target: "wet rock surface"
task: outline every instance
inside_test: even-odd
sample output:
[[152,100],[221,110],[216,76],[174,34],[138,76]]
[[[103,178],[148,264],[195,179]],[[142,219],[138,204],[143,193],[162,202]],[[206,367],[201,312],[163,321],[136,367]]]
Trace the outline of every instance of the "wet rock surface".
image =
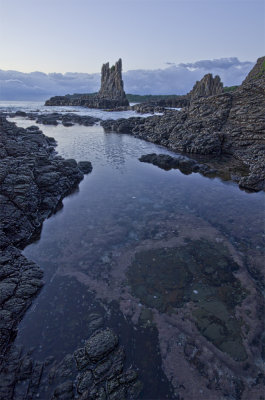
[[162,154],[158,154],[152,153],[154,154],[150,154],[144,155],[139,158],[139,161],[143,162],[150,163],[159,167],[166,170],[175,169],[179,169],[182,173],[187,174],[194,172],[198,172],[206,176],[213,176],[216,174],[216,170],[211,168],[206,165],[197,163],[195,160],[190,159],[186,157],[178,156],[180,157],[173,157],[168,155]]
[[[104,216],[104,224],[94,220],[94,215],[103,211],[98,199],[93,203],[93,212],[89,214],[88,208],[81,207],[65,231],[59,230],[50,240],[54,243],[42,253],[47,266],[56,260],[57,281],[54,296],[59,296],[60,278],[70,277],[81,284],[63,295],[70,299],[50,297],[50,316],[45,301],[40,316],[46,321],[38,331],[31,323],[27,330],[31,339],[34,330],[36,344],[44,332],[52,331],[48,339],[42,336],[42,341],[55,341],[54,353],[65,343],[74,342],[74,347],[55,360],[51,356],[39,361],[33,354],[33,350],[25,352],[18,347],[10,346],[1,361],[1,396],[6,399],[62,398],[141,398],[135,372],[125,361],[121,344],[127,335],[116,330],[117,325],[104,324],[103,314],[89,314],[86,308],[81,312],[81,287],[85,287],[101,300],[108,312],[116,305],[123,314],[123,319],[131,322],[136,333],[145,330],[145,337],[157,332],[162,367],[175,392],[169,398],[189,400],[237,400],[262,399],[265,385],[263,365],[264,361],[264,319],[262,241],[254,208],[244,208],[245,213],[252,212],[252,218],[245,219],[236,197],[227,197],[228,207],[221,212],[222,202],[226,202],[226,195],[219,197],[218,184],[216,194],[199,197],[185,186],[184,203],[180,193],[181,179],[177,188],[174,184],[161,198],[156,198],[156,192],[148,193],[146,180],[142,185],[137,203],[137,194],[129,190],[130,199],[122,200],[114,182],[107,189],[107,201],[111,198],[116,207],[115,212]],[[27,268],[21,267],[24,262],[19,251],[13,246],[6,248],[17,261],[16,268],[25,276],[20,285],[7,257],[2,258],[4,278],[2,298],[7,306],[0,317],[7,328],[11,327],[10,310],[19,310],[41,285],[41,276],[34,272],[32,280],[27,279]],[[157,351],[153,341],[137,342],[137,356],[142,370],[156,370],[161,362],[160,357],[151,365]],[[165,169],[174,161],[151,154],[155,162],[161,162]],[[78,292],[79,299],[74,313],[69,312],[72,300]],[[41,182],[57,182],[56,173],[41,178]],[[76,339],[86,322],[86,342]],[[33,126],[27,129],[27,135],[43,135]],[[73,226],[80,225],[85,221],[84,231],[75,230]],[[65,160],[69,168],[74,166],[74,160]],[[81,316],[80,325],[76,326],[78,311]],[[13,302],[12,293],[17,293],[17,298]],[[187,161],[188,169],[195,163]],[[55,330],[59,337],[54,339]]]
[[[10,118],[13,118],[19,116],[25,117],[31,120],[35,120],[36,123],[41,124],[48,125],[52,125],[56,126],[58,123],[62,123],[62,125],[66,127],[70,127],[76,124],[87,126],[92,126],[100,121],[100,119],[95,117],[89,116],[83,116],[72,113],[60,114],[62,113],[52,113],[42,114],[35,112],[30,112],[26,113],[26,112],[17,111],[17,112],[8,114]],[[39,129],[36,125],[37,131]],[[32,131],[32,126],[31,129]]]
[[[95,238],[92,246],[96,249],[104,236],[109,252],[99,262],[94,258],[92,271],[91,262],[83,265],[79,273],[69,265],[61,268],[60,275],[75,276],[80,283],[85,282],[106,304],[117,302],[126,319],[132,321],[136,330],[144,329],[148,335],[150,329],[158,330],[159,343],[163,369],[167,377],[174,387],[174,393],[169,398],[218,400],[222,398],[247,400],[255,395],[258,399],[264,391],[264,378],[260,361],[263,332],[263,301],[261,293],[254,282],[254,275],[246,274],[244,260],[246,249],[239,251],[214,227],[193,216],[187,217],[181,208],[179,215],[166,216],[162,208],[159,222],[149,216],[148,220],[143,220],[133,239],[128,234],[128,239],[123,247],[115,248],[115,244],[120,242],[120,232],[113,232],[108,243],[105,235]],[[143,345],[142,349],[137,346],[135,353],[145,354],[141,361],[147,360],[145,368],[156,369],[156,364],[151,366]],[[115,346],[115,341],[110,340],[110,347]],[[80,364],[87,362],[81,358]]]
[[137,371],[125,365],[125,353],[123,347],[119,345],[117,336],[110,328],[104,328],[104,322],[101,315],[94,313],[90,315],[91,322],[98,320],[97,328],[91,323],[90,336],[85,343],[85,347],[76,349],[73,354],[68,354],[59,362],[52,357],[48,357],[43,361],[34,361],[33,350],[26,353],[20,348],[13,345],[9,351],[8,357],[4,358],[4,365],[0,374],[1,379],[0,392],[1,398],[8,400],[33,399],[59,399],[63,400],[70,399],[136,399],[143,388],[139,380]]
[[186,153],[217,156],[223,154],[228,154],[245,164],[249,170],[248,174],[239,180],[240,187],[255,191],[264,190],[265,180],[265,162],[264,149],[265,143],[264,139],[265,131],[264,117],[265,99],[264,92],[265,88],[264,57],[262,57],[244,82],[232,93],[222,93],[205,97],[195,97],[188,107],[184,107],[181,111],[166,110],[163,116],[158,115],[144,119],[130,118],[126,123],[122,120],[111,121],[102,121],[101,124],[106,131],[114,131],[127,133],[148,141],[165,146],[173,151]]
[[[0,366],[4,385],[1,389],[3,398],[9,399],[9,392],[13,390],[10,374],[5,375],[6,365],[9,361],[9,355],[12,362],[16,363],[15,353],[10,352],[10,346],[16,335],[18,324],[43,284],[42,279],[43,273],[37,265],[22,255],[20,249],[40,233],[43,221],[55,212],[62,206],[62,199],[74,189],[82,179],[85,173],[81,171],[90,172],[91,164],[85,162],[78,167],[76,161],[72,159],[66,160],[56,155],[54,148],[56,144],[55,140],[44,135],[37,126],[31,126],[27,129],[19,128],[13,123],[8,122],[5,117],[0,116],[0,151],[1,155],[0,168],[0,192],[1,202],[0,217],[1,221],[0,230],[0,304],[1,308],[0,341],[1,357]],[[30,369],[30,362],[26,367]],[[16,373],[11,369],[13,375]]]
[[3,116],[0,121],[1,125],[1,161],[0,168],[1,174],[0,191],[2,199],[1,216],[1,222],[2,222],[0,234],[2,248],[8,244],[21,245],[27,243],[36,232],[40,230],[42,222],[60,207],[62,198],[74,189],[84,176],[82,171],[79,168],[76,161],[72,159],[66,160],[55,154],[54,149],[56,143],[54,139],[44,136],[37,126],[32,126],[26,129],[16,127],[16,125],[7,121]]
[[166,107],[167,108],[180,108],[188,106],[190,103],[190,98],[189,94],[185,95],[182,95],[164,99],[156,100],[157,101],[152,100],[148,102],[145,102],[137,104],[131,106],[131,109],[135,110],[136,112],[143,113],[156,113],[164,112]]
[[99,360],[109,353],[117,346],[118,342],[118,337],[110,330],[104,330],[106,331],[102,331],[98,332],[89,339],[85,344],[85,352],[88,357],[93,363],[93,361],[97,361]]

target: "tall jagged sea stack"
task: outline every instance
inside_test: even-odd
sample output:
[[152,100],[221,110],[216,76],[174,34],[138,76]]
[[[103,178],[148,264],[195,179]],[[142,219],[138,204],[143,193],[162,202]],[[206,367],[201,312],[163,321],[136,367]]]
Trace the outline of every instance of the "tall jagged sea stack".
[[113,67],[109,68],[109,63],[103,64],[101,71],[101,87],[96,97],[100,99],[101,101],[112,102],[118,106],[128,106],[129,104],[123,87],[122,72],[122,61],[120,58]]
[[120,58],[113,67],[109,67],[109,63],[103,64],[101,71],[101,87],[98,93],[94,94],[80,94],[61,96],[57,96],[53,97],[46,101],[45,106],[80,106],[92,108],[115,109],[119,107],[124,107],[130,106],[123,87],[122,72],[122,61]]

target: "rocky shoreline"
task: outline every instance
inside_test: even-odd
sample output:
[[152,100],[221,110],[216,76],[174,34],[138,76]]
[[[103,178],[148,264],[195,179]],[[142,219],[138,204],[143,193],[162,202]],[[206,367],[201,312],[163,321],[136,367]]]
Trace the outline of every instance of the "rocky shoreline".
[[[102,126],[106,132],[114,131],[120,133],[126,133],[134,136],[163,146],[178,153],[209,156],[208,161],[221,156],[229,156],[235,160],[233,170],[236,171],[238,163],[242,165],[244,170],[243,176],[239,173],[233,173],[232,180],[238,183],[240,188],[250,191],[259,191],[265,189],[265,127],[264,118],[265,98],[264,94],[265,86],[265,57],[261,57],[241,85],[232,92],[224,93],[223,86],[219,76],[214,77],[210,74],[205,75],[201,81],[196,82],[192,90],[186,95],[181,97],[174,106],[184,107],[180,110],[166,109],[167,102],[154,102],[138,104],[130,107],[123,104],[114,104],[114,110],[121,111],[130,109],[140,113],[158,113],[162,114],[145,118],[135,117],[101,121]],[[121,75],[121,64],[117,66],[117,76],[114,68],[109,71],[108,65],[102,67],[102,82],[101,89],[98,95],[116,99],[125,97]],[[51,98],[44,104],[53,106],[60,105],[75,105],[91,107],[91,96],[85,95],[68,95]],[[87,124],[93,123],[93,119],[87,123],[87,118],[68,116],[59,116],[54,114],[35,118],[37,122],[56,125],[59,118],[65,126],[71,126],[72,123]],[[219,172],[221,175],[224,164],[220,164]],[[84,101],[87,96],[90,100]],[[113,107],[105,107],[109,109]]]
[[[46,388],[44,398],[62,399],[85,398],[111,399],[130,398],[140,391],[141,386],[137,378],[137,373],[131,369],[124,373],[123,368],[125,354],[123,349],[118,345],[118,338],[115,333],[104,326],[102,316],[91,316],[91,330],[88,334],[93,334],[87,343],[88,351],[80,348],[75,356],[68,356],[59,364],[47,359],[43,364],[33,360],[30,354],[25,354],[13,344],[17,331],[17,326],[43,285],[43,273],[39,266],[22,255],[21,250],[39,235],[44,221],[62,206],[62,199],[76,189],[84,174],[93,171],[90,161],[82,161],[78,163],[72,159],[67,160],[57,155],[54,149],[56,145],[55,140],[44,135],[37,126],[31,126],[26,129],[20,128],[1,115],[0,120],[0,152],[1,156],[0,169],[1,224],[0,229],[0,288],[1,292],[0,301],[1,308],[0,341],[1,358],[0,363],[0,397],[5,400],[40,397],[39,393]],[[103,389],[109,381],[107,391]],[[102,376],[98,375],[102,369]]]
[[43,221],[62,206],[62,199],[74,189],[82,179],[84,175],[81,169],[82,164],[78,165],[75,160],[65,160],[55,154],[54,148],[56,144],[55,140],[44,136],[37,126],[32,126],[27,129],[19,128],[13,123],[8,122],[3,115],[0,120],[1,140],[0,186],[1,200],[1,220],[0,235],[1,257],[1,311],[4,323],[1,329],[1,352],[5,351],[16,331],[17,324],[31,303],[32,298],[39,290],[42,285],[41,279],[42,273],[40,269],[21,255],[20,250],[40,233]]
[[[190,105],[180,110],[165,110],[165,114],[144,118],[135,118],[102,121],[101,124],[106,132],[111,131],[130,134],[136,137],[164,146],[173,151],[188,154],[206,155],[217,158],[221,155],[228,155],[241,162],[247,167],[248,173],[239,179],[239,186],[250,191],[259,191],[265,189],[265,126],[264,120],[265,98],[264,94],[265,86],[265,57],[261,57],[243,83],[233,93],[221,93],[207,97],[198,95],[193,96]],[[193,89],[198,92],[199,84]],[[204,88],[203,79],[200,84]]]
[[[55,139],[47,137],[34,125],[24,129],[0,116],[0,169],[1,223],[0,227],[1,301],[1,326],[0,397],[6,400],[35,399],[137,399],[142,386],[135,370],[125,364],[125,353],[115,332],[109,328],[103,316],[97,313],[90,313],[88,337],[84,344],[72,354],[67,354],[61,362],[50,357],[43,362],[35,361],[30,350],[27,354],[13,344],[19,322],[43,285],[41,268],[21,255],[21,249],[40,235],[43,221],[62,207],[62,199],[77,188],[85,173],[91,172],[92,166],[89,161],[66,160],[55,153]],[[202,380],[208,380],[206,398],[218,398],[219,394],[232,399],[247,398],[250,393],[260,395],[264,387],[264,376],[260,367],[260,354],[264,352],[264,339],[262,332],[263,304],[259,287],[261,280],[255,268],[247,274],[243,260],[244,252],[237,251],[227,244],[227,248],[210,241],[214,234],[204,229],[205,240],[198,241],[193,218],[189,226],[190,244],[182,245],[182,235],[171,237],[171,250],[165,250],[169,241],[160,239],[159,247],[155,249],[152,241],[141,244],[135,256],[117,254],[117,265],[121,264],[121,276],[114,274],[119,296],[125,272],[135,298],[149,309],[157,310],[149,321],[155,319],[161,333],[167,325],[169,335],[172,323],[172,339],[179,327],[179,341],[165,341],[164,358],[167,375],[174,378],[176,370],[175,359],[181,366],[177,374],[186,382],[188,372],[192,378],[199,372],[200,378],[195,387],[200,387]],[[181,110],[163,110],[164,114],[150,117],[100,121],[106,132],[111,131],[126,133],[163,146],[178,153],[185,153],[197,160],[182,156],[173,157],[163,154],[147,154],[138,159],[166,169],[178,169],[185,174],[196,172],[208,177],[221,176],[226,167],[230,173],[229,178],[237,182],[241,188],[253,191],[264,190],[265,175],[264,136],[264,56],[257,64],[240,87],[234,93],[223,93],[219,79],[208,78],[196,84],[190,104]],[[183,285],[178,288],[178,313],[173,315],[167,310],[168,298],[164,298],[164,288],[159,286],[159,296],[145,296],[151,280],[162,282],[167,278],[171,283],[171,271],[165,268],[182,253],[183,266],[181,270]],[[9,116],[21,116],[45,125],[56,125],[61,122],[65,127],[77,124],[91,126],[100,122],[98,118],[59,113],[45,114],[18,112]],[[197,265],[207,266],[195,272],[194,286],[190,287],[192,273],[188,270],[197,256]],[[190,303],[192,320],[187,320],[183,299]],[[142,274],[146,274],[146,260],[150,260],[149,279],[142,282]],[[130,305],[124,301],[124,313],[130,315],[133,304],[130,298]],[[171,220],[165,230],[169,235],[178,222]],[[174,386],[181,393],[187,388],[175,381]],[[171,363],[167,351],[169,342],[174,356]],[[215,262],[221,256],[222,263],[213,274]],[[220,157],[229,157],[231,165],[227,162],[218,164]],[[209,292],[205,294],[200,285],[203,280]],[[218,307],[222,320],[214,318]],[[147,286],[145,290],[139,291],[139,282]],[[193,257],[186,266],[186,261],[194,250]],[[215,294],[215,303],[211,297],[212,289]],[[205,157],[200,163],[195,157]],[[106,283],[106,293],[112,292]],[[248,323],[240,326],[245,317]],[[184,325],[187,337],[183,340]],[[199,331],[206,341],[198,337]],[[162,270],[163,260],[168,260]],[[209,87],[211,95],[206,97]],[[186,369],[182,378],[183,365]]]

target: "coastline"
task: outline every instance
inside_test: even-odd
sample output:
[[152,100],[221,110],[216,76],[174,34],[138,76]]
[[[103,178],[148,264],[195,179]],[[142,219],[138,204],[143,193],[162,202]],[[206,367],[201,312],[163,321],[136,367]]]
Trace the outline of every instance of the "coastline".
[[[43,271],[37,264],[27,259],[20,251],[40,235],[43,222],[62,207],[62,199],[77,189],[84,175],[92,171],[92,164],[88,161],[77,162],[73,159],[64,159],[55,152],[56,141],[44,135],[37,126],[31,126],[25,129],[17,127],[15,123],[7,121],[5,116],[0,116],[1,155],[0,172],[1,216],[0,236],[1,298],[1,320],[0,331],[1,335],[0,348],[1,353],[0,366],[0,397],[6,400],[23,397],[29,399],[42,396],[57,399],[84,398],[89,395],[86,388],[90,387],[90,395],[97,396],[103,395],[101,384],[108,381],[116,387],[115,395],[129,397],[138,395],[142,388],[137,372],[130,367],[125,369],[125,353],[115,332],[107,327],[102,314],[91,313],[87,340],[84,348],[77,349],[72,355],[66,355],[59,363],[50,358],[42,362],[33,359],[30,351],[24,355],[23,349],[14,344],[18,325],[43,286]],[[98,380],[101,369],[102,360],[112,367]],[[115,382],[109,381],[112,377],[119,378]]]
[[1,181],[0,185],[1,197],[1,223],[0,236],[2,277],[1,286],[2,295],[1,299],[2,313],[4,313],[5,327],[1,327],[1,353],[5,352],[8,346],[16,334],[17,325],[29,307],[33,299],[42,286],[42,271],[37,265],[29,261],[21,254],[21,250],[35,238],[40,233],[44,220],[61,208],[63,198],[76,188],[85,175],[75,160],[65,160],[56,154],[54,148],[56,144],[55,139],[46,137],[37,127],[31,127],[27,129],[19,128],[13,123],[7,121],[2,115],[0,120],[1,138]]

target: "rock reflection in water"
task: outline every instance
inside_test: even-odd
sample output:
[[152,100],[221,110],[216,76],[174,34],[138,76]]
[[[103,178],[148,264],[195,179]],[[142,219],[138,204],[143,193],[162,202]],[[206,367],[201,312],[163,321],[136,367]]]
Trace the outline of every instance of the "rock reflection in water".
[[[81,296],[97,302],[104,308],[107,315],[116,315],[112,323],[123,326],[119,333],[133,337],[133,331],[142,333],[130,359],[140,368],[140,375],[146,387],[143,398],[163,398],[163,392],[156,393],[149,385],[153,378],[162,384],[164,377],[160,368],[158,377],[154,358],[175,388],[175,398],[212,400],[220,398],[220,391],[235,397],[240,384],[246,382],[246,374],[254,386],[244,390],[250,395],[261,386],[255,380],[259,372],[260,343],[252,339],[260,337],[262,326],[261,298],[257,288],[257,281],[261,282],[263,229],[260,217],[263,212],[263,193],[247,195],[232,184],[224,184],[217,179],[210,180],[194,173],[186,177],[178,171],[167,172],[139,162],[138,157],[145,153],[168,151],[125,135],[103,134],[100,127],[67,127],[45,127],[43,132],[58,139],[58,149],[63,156],[92,160],[93,172],[81,183],[79,195],[64,199],[64,209],[45,223],[40,241],[26,248],[24,253],[45,268],[46,284],[33,309],[22,322],[17,343],[29,346],[30,339],[38,330],[33,321],[41,321],[45,305],[53,298],[54,304],[47,318],[57,322],[57,327],[49,329],[50,323],[42,324],[44,354],[56,353],[56,342],[60,340],[60,329],[83,338],[87,337],[86,316],[81,325],[79,312],[71,311],[63,297],[54,300],[51,279],[55,274],[57,281],[68,278],[70,299],[78,309],[82,302]],[[73,342],[67,339],[58,354],[73,351]],[[146,263],[146,258],[155,258],[160,258],[155,267]],[[139,344],[149,342],[149,350],[145,352]],[[132,342],[128,339],[125,344],[128,351]],[[176,275],[175,263],[182,266]],[[159,347],[159,356],[155,352],[156,340]],[[164,385],[164,398],[170,395]],[[83,289],[76,288],[76,279]]]

